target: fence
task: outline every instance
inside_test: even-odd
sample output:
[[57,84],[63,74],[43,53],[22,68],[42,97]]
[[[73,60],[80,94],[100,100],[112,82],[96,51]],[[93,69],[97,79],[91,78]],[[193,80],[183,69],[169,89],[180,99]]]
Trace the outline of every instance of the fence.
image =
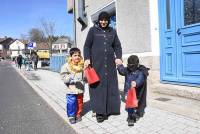
[[60,72],[61,66],[66,63],[66,56],[62,55],[54,55],[50,57],[50,69],[51,71]]

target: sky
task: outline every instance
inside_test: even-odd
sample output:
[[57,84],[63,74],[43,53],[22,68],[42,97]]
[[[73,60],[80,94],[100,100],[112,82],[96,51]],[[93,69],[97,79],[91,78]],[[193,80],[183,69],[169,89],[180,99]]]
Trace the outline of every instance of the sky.
[[0,3],[0,36],[1,38],[6,36],[9,37],[21,39],[21,34],[26,35],[28,35],[29,30],[32,28],[41,28],[41,19],[55,23],[55,35],[65,35],[70,37],[73,38],[73,16],[72,14],[68,14],[67,9],[67,0],[1,0]]

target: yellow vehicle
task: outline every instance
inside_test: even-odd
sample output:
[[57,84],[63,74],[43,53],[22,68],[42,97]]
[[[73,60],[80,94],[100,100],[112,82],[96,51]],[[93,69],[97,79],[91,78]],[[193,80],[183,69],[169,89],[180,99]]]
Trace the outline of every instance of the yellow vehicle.
[[50,55],[48,50],[39,50],[37,51],[37,55],[38,55],[41,62],[41,66],[44,67],[45,66],[49,66],[50,62],[49,61]]
[[49,59],[49,51],[47,50],[38,50],[37,52],[37,56],[38,55],[40,59]]

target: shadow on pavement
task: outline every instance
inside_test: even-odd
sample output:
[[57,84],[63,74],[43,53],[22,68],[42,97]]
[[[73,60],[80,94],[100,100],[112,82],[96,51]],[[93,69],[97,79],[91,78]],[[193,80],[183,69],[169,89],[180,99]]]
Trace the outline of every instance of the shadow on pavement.
[[23,71],[24,76],[28,79],[31,80],[35,80],[39,81],[41,79],[39,75],[38,77],[35,73],[27,71]]
[[83,116],[89,112],[90,110],[91,112],[91,108],[90,101],[86,101],[88,102],[84,102],[83,106],[83,110],[82,115]]

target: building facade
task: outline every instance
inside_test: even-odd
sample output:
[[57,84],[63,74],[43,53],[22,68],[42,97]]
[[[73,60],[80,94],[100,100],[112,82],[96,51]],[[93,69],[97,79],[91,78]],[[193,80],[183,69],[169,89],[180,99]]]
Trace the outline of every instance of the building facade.
[[10,58],[11,51],[9,50],[10,46],[10,44],[12,44],[14,40],[12,38],[8,38],[6,37],[0,41],[0,44],[2,47],[0,51],[1,57],[5,59],[6,58]]
[[70,39],[66,37],[65,38],[63,37],[61,38],[60,38],[54,42],[52,44],[52,53],[55,54],[67,54],[69,49],[70,49],[72,45],[72,41],[70,41]]
[[3,57],[3,47],[4,46],[0,45],[0,58]]
[[89,29],[96,22],[99,12],[106,11],[111,15],[112,28],[113,26],[117,32],[122,45],[124,62],[130,54],[135,54],[139,56],[141,63],[151,68],[151,84],[154,85],[162,83],[166,83],[182,85],[199,87],[200,83],[200,43],[199,41],[200,25],[199,17],[200,13],[200,2],[196,0],[133,0],[94,0],[76,0],[78,1],[68,0],[69,5],[68,8],[69,13],[74,13],[74,30],[75,42],[78,47],[82,49]]
[[25,48],[25,44],[18,40],[16,40],[12,42],[9,46],[10,54],[11,58],[14,58],[18,56],[19,55],[23,55],[23,52]]
[[40,43],[36,43],[36,47],[33,49],[38,53],[36,54],[40,57],[38,58],[43,61],[45,59],[49,59],[50,58],[49,47],[48,43],[42,42]]

